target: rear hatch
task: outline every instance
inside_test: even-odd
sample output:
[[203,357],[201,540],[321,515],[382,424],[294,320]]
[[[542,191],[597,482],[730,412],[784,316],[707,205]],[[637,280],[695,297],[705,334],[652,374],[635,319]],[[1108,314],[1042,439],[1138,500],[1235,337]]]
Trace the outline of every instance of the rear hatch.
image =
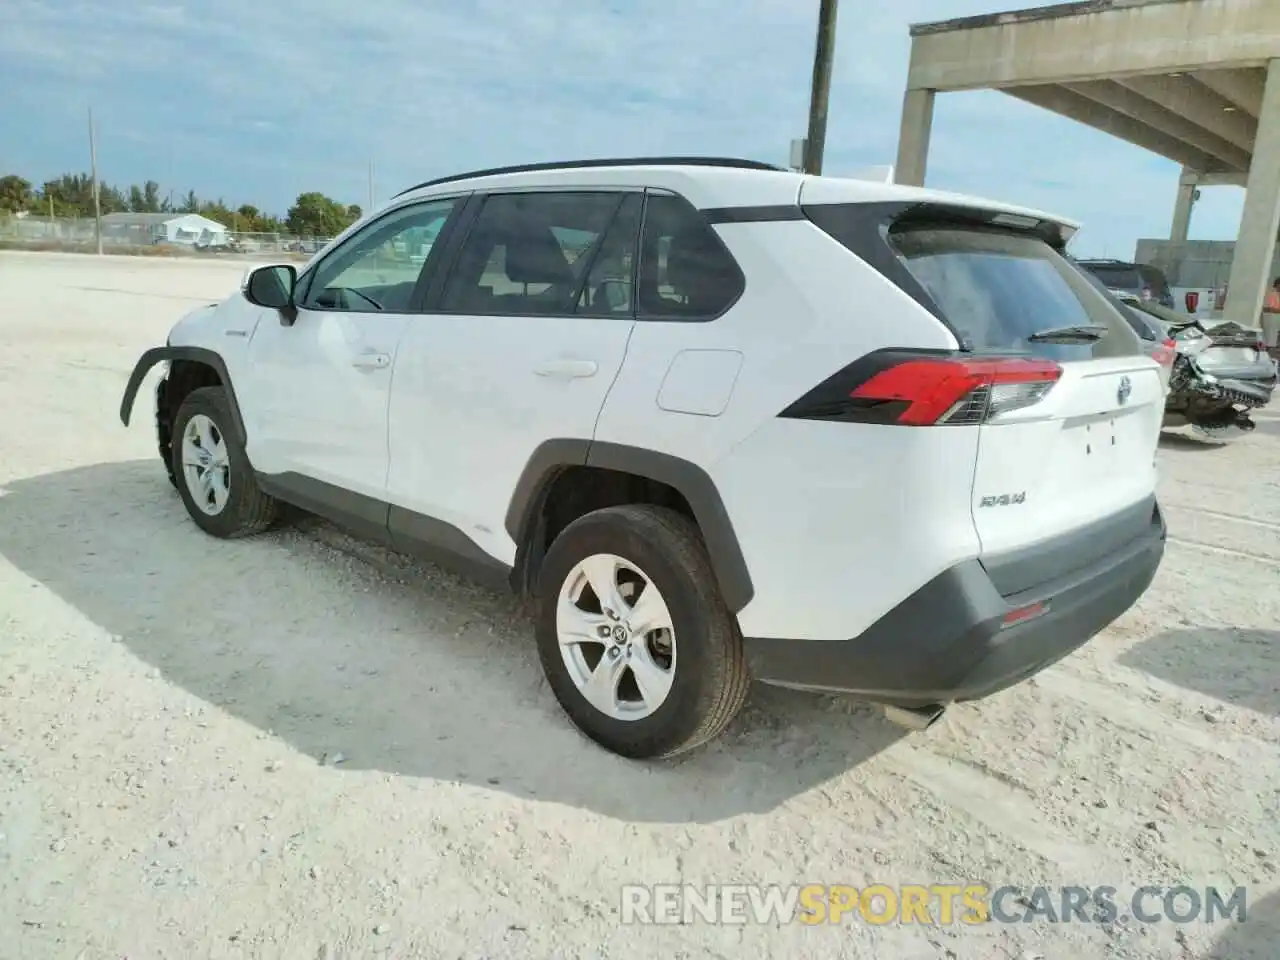
[[[1030,587],[1030,566],[1043,572],[1042,583],[1088,565],[1148,531],[1154,518],[1155,458],[1165,399],[1161,365],[1147,355],[1116,301],[1062,254],[1073,227],[1043,214],[936,193],[882,188],[883,198],[846,202],[854,187],[815,177],[806,183],[802,205],[808,218],[931,313],[954,334],[960,349],[949,352],[914,350],[904,341],[897,367],[874,376],[850,395],[855,402],[889,411],[907,408],[893,423],[980,433],[975,464],[954,464],[971,486],[971,516],[989,572],[1005,595]],[[1066,534],[1070,548],[1052,549],[1032,566],[1017,559]]]
[[1165,399],[1161,366],[1150,357],[1113,300],[1102,294],[1045,239],[1045,234],[978,224],[935,223],[916,217],[912,223],[890,229],[888,242],[966,350],[985,356],[1017,355],[1043,362],[1053,385],[1031,397],[1012,384],[1002,396],[1000,383],[992,387],[990,410],[980,429],[979,451],[973,479],[972,514],[985,554],[1003,554],[1119,516],[1132,517],[1132,507],[1153,497],[1156,481],[1155,458]]

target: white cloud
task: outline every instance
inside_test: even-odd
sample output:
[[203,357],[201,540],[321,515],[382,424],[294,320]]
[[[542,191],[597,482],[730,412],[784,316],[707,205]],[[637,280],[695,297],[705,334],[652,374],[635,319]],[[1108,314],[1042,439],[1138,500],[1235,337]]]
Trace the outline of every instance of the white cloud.
[[[370,0],[127,2],[120,0],[6,0],[0,18],[0,85],[15,92],[0,108],[0,141],[20,145],[2,159],[36,179],[82,165],[83,109],[92,100],[102,128],[99,159],[108,180],[176,179],[178,188],[282,210],[299,190],[319,188],[349,201],[366,201],[368,161],[376,162],[379,196],[432,175],[501,163],[596,155],[722,153],[785,161],[790,138],[804,134],[817,0],[695,0],[683,3],[562,0],[473,0],[463,3]],[[1167,230],[1177,173],[1171,163],[999,94],[963,94],[939,98],[929,179],[934,184],[1031,203],[1082,219],[1091,251],[1127,255],[1137,237]],[[841,11],[827,150],[829,171],[893,162],[909,46],[908,23],[988,11],[991,0],[900,0],[894,3],[846,3]],[[1196,230],[1233,235],[1232,191],[1207,191]]]

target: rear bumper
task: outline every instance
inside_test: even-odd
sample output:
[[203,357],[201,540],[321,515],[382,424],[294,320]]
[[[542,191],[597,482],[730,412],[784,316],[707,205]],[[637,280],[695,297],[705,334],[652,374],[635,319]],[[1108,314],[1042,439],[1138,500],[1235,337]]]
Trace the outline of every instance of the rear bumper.
[[[1017,593],[1002,597],[987,568],[999,569],[1000,561],[970,559],[944,571],[856,638],[826,641],[746,638],[747,658],[756,680],[799,689],[848,693],[878,702],[907,707],[981,699],[1016,684],[1076,650],[1129,609],[1151,584],[1163,555],[1167,528],[1154,503],[1145,530],[1104,557],[1043,584],[1018,584]],[[1070,537],[1034,548],[1045,568],[1062,567],[1053,560],[1078,547],[1078,538]],[[1004,627],[1005,615],[1039,602],[1045,605],[1038,616]],[[1023,573],[1037,566],[1024,550],[1018,567]]]

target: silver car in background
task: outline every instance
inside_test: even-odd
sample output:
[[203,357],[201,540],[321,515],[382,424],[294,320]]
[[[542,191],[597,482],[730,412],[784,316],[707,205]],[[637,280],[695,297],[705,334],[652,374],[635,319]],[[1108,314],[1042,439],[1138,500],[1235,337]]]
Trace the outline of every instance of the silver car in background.
[[1153,344],[1152,351],[1174,350],[1164,426],[1169,427],[1191,426],[1201,436],[1215,440],[1225,440],[1255,428],[1250,413],[1269,404],[1280,379],[1280,366],[1269,354],[1260,329],[1242,327],[1233,323],[1208,323],[1148,301],[1121,294],[1117,296],[1131,324],[1144,340]]

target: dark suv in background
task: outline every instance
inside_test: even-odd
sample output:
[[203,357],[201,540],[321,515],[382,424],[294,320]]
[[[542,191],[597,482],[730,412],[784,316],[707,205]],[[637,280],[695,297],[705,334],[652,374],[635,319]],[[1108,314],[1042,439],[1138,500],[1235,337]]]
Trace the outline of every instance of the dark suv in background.
[[1083,259],[1075,262],[1094,275],[1110,290],[1131,294],[1143,300],[1153,301],[1169,309],[1175,308],[1172,292],[1162,271],[1153,266],[1109,259]]

